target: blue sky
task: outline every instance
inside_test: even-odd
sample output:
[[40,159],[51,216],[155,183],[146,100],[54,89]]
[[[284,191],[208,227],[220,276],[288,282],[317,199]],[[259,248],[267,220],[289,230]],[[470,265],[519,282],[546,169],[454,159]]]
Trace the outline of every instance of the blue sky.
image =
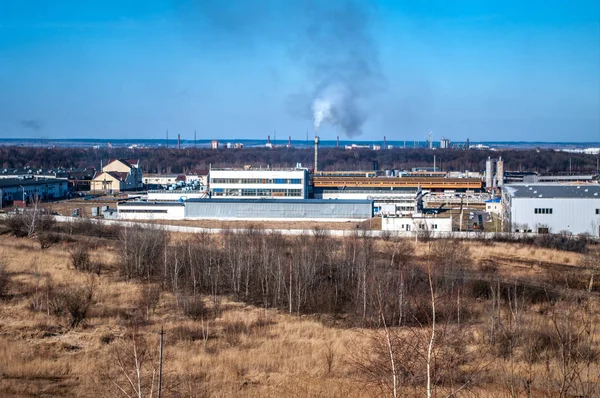
[[[300,139],[313,130],[311,103],[332,80],[341,76],[345,92],[351,92],[350,106],[337,110],[355,119],[354,139],[424,140],[431,129],[436,140],[444,136],[453,140],[600,141],[600,1],[476,1],[218,0],[96,0],[0,0],[0,138],[163,138],[166,130],[190,139],[196,129],[198,138],[258,138],[270,135]],[[318,133],[323,139],[345,138],[345,131],[333,117],[323,123]]]

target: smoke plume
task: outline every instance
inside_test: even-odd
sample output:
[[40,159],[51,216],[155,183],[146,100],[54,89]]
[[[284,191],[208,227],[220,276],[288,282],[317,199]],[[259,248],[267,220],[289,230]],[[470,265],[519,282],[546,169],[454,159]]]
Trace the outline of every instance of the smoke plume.
[[22,120],[20,121],[20,125],[24,128],[37,132],[41,130],[42,128],[42,122],[38,120],[34,119],[29,119],[27,120]]
[[203,47],[212,46],[220,51],[235,49],[238,54],[245,54],[268,47],[281,45],[285,48],[296,66],[301,68],[307,85],[287,98],[287,106],[292,114],[312,120],[316,131],[324,124],[332,125],[350,138],[361,134],[368,115],[364,108],[369,97],[380,89],[382,77],[375,42],[370,33],[374,13],[373,2],[369,0],[237,0],[232,2],[218,1],[188,0],[183,2],[186,6],[181,8],[181,14],[187,31],[194,32],[193,37],[201,36]]
[[366,2],[347,0],[333,3],[325,2],[308,11],[309,22],[307,31],[308,45],[305,58],[311,89],[311,108],[315,133],[324,122],[335,126],[349,137],[360,135],[368,116],[364,109],[364,102],[374,93],[379,90],[382,76],[375,44],[369,32],[372,11]]

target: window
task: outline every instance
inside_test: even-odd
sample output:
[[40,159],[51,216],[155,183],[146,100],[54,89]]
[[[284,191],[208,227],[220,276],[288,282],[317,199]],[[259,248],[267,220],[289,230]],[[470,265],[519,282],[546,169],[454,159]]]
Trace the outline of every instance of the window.
[[595,211],[596,215],[600,215],[600,209],[595,209]]
[[534,214],[553,214],[553,209],[551,208],[535,208],[534,210]]

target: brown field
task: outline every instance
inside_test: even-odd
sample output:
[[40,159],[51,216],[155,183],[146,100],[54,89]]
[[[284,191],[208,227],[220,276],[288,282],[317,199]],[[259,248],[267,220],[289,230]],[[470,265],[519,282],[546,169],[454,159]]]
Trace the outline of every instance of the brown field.
[[[373,339],[383,340],[384,331],[356,327],[331,315],[293,315],[281,310],[258,308],[220,296],[218,316],[192,320],[180,312],[175,294],[163,290],[155,310],[142,306],[142,286],[139,282],[127,281],[118,273],[114,242],[88,240],[92,257],[105,265],[99,275],[85,273],[72,269],[69,251],[72,243],[59,243],[43,251],[34,239],[12,237],[0,234],[0,261],[6,265],[10,280],[7,292],[0,300],[0,395],[13,397],[44,396],[128,396],[121,390],[131,391],[128,377],[135,382],[135,364],[128,356],[136,346],[143,382],[144,396],[156,395],[159,332],[162,327],[165,332],[163,396],[208,397],[358,397],[389,396],[389,390],[381,390],[376,383],[366,383],[367,377],[360,367],[370,359]],[[498,273],[508,278],[528,278],[533,280],[550,272],[565,273],[578,271],[584,258],[579,254],[515,244],[473,242],[468,244],[470,255],[476,264],[492,261],[498,268]],[[521,362],[503,360],[477,344],[478,336],[484,333],[484,319],[465,326],[461,333],[469,336],[468,353],[481,353],[463,365],[481,373],[480,385],[457,395],[488,397],[522,395],[523,388],[506,382],[508,374],[526,372]],[[54,291],[67,286],[93,286],[93,302],[88,316],[81,325],[71,328],[65,318],[34,308],[50,298],[50,285]],[[398,396],[423,396],[423,387],[401,387]],[[548,318],[533,306],[529,322],[545,322]],[[414,254],[424,258],[430,249],[427,243],[418,243]],[[588,296],[596,323],[598,319],[597,295]],[[597,362],[589,369],[598,381],[599,370]],[[532,396],[548,396],[547,391],[533,389]],[[472,303],[485,313],[486,303]],[[592,340],[591,350],[598,350],[597,338]],[[377,241],[378,246],[392,245],[393,242]],[[212,306],[208,297],[203,297],[207,309]],[[533,365],[543,374],[543,363]],[[420,336],[426,329],[409,336]]]

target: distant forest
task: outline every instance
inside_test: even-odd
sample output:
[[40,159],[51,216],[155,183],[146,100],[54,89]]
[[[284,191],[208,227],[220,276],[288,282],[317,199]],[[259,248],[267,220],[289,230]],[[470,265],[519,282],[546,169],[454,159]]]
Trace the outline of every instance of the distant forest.
[[[313,168],[314,151],[310,149],[286,148],[207,149],[179,149],[149,148],[139,149],[115,148],[111,149],[71,148],[0,147],[0,160],[3,168],[19,168],[28,166],[35,168],[67,168],[100,167],[101,161],[105,163],[112,158],[131,158],[140,159],[144,171],[150,173],[181,173],[196,169],[207,169],[211,167],[241,167],[245,165],[256,167],[294,167],[298,162],[307,167]],[[563,173],[571,171],[575,173],[597,173],[598,156],[549,150],[461,150],[395,149],[374,151],[369,149],[349,150],[334,148],[320,148],[319,153],[319,170],[372,170],[374,161],[377,161],[379,169],[407,169],[423,166],[432,166],[436,156],[436,165],[446,171],[481,171],[485,169],[485,162],[489,155],[493,158],[500,156],[504,159],[505,171],[532,171],[542,173]]]

